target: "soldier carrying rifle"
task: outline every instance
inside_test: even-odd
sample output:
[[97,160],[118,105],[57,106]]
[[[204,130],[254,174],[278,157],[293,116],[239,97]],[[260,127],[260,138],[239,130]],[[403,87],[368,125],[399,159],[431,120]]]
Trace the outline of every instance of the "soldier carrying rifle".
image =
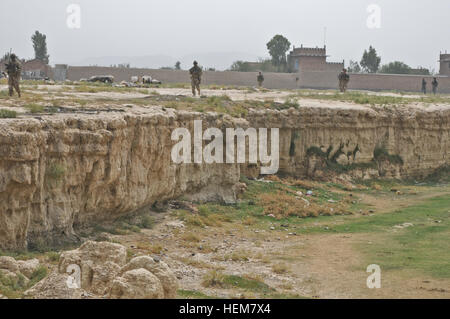
[[10,62],[6,63],[5,62],[6,72],[8,76],[9,96],[13,96],[14,90],[16,91],[20,99],[21,95],[20,86],[19,86],[21,74],[21,70],[22,68],[17,56],[13,53],[9,55],[9,61]]

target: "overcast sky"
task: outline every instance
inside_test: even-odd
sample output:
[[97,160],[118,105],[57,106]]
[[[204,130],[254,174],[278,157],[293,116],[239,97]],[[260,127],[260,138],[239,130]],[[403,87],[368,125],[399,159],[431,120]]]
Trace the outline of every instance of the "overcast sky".
[[[0,0],[0,53],[7,52],[11,47],[20,57],[30,58],[34,55],[30,38],[36,29],[47,35],[50,63],[76,63],[90,57],[166,55],[177,58],[187,55],[202,53],[220,53],[237,52],[263,57],[267,56],[266,44],[274,34],[281,34],[287,37],[293,45],[322,46],[324,42],[324,28],[327,27],[326,42],[330,61],[360,60],[363,50],[370,45],[374,46],[382,57],[382,63],[398,60],[404,61],[414,67],[421,66],[438,69],[437,61],[440,51],[450,50],[450,0],[308,0],[126,0]],[[67,6],[73,3],[79,4],[81,9],[81,29],[71,29],[67,27]],[[381,7],[381,29],[371,29],[367,27],[367,7],[373,3]]]

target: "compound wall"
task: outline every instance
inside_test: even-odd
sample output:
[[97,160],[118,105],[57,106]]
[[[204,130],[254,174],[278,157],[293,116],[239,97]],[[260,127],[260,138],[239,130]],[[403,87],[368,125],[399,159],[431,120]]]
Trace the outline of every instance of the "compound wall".
[[[127,69],[123,68],[99,67],[69,67],[67,74],[69,80],[76,81],[82,78],[88,78],[94,75],[113,75],[116,82],[126,81],[130,81],[132,76],[138,76],[149,75],[165,83],[189,83],[190,79],[188,71],[180,70],[144,69],[131,68]],[[322,71],[306,71],[298,73],[264,73],[265,80],[264,87],[271,89],[291,89],[302,88],[325,89],[336,89],[338,85],[338,72]],[[420,92],[423,75],[416,75],[363,74],[351,74],[351,79],[349,85],[349,89],[371,90],[394,90],[403,91]],[[213,71],[205,71],[202,80],[203,84],[247,86],[257,86],[257,72]],[[450,93],[450,77],[444,76],[437,76],[439,84],[439,92],[444,93]],[[432,77],[426,75],[427,87],[428,91],[431,91],[431,85]]]

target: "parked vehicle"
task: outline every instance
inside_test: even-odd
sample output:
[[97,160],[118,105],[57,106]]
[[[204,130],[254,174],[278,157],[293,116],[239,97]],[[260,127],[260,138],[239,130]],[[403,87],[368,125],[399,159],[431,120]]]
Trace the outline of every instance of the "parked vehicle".
[[99,76],[93,76],[91,77],[86,81],[91,82],[99,82],[111,84],[114,82],[114,76],[110,75],[103,75]]

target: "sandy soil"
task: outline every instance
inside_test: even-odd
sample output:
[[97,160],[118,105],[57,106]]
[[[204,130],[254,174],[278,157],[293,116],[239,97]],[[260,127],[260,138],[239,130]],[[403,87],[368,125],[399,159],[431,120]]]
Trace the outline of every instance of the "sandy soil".
[[[141,89],[136,89],[136,92],[106,92],[88,93],[72,92],[63,88],[71,86],[53,85],[39,85],[37,90],[30,87],[24,87],[27,92],[40,95],[46,100],[58,99],[65,100],[76,98],[90,101],[89,107],[95,107],[95,100],[108,99],[119,101],[144,98],[149,95],[139,92]],[[288,97],[296,92],[288,90],[268,90],[252,92],[234,89],[227,90],[217,89],[219,90],[203,89],[202,94],[208,96],[217,96],[226,95],[235,101],[254,100],[259,100],[263,101],[268,99],[283,103]],[[348,102],[324,100],[302,97],[298,99],[300,107],[335,108],[342,109],[374,109],[369,105],[360,105]],[[151,88],[147,89],[150,95],[155,92],[161,95],[178,96],[191,96],[191,89],[165,88]],[[431,111],[450,109],[450,103],[446,104],[436,104],[412,102],[406,107],[424,109]],[[405,95],[389,92],[364,92],[371,95],[400,97],[413,99],[421,96],[418,95]],[[14,98],[0,100],[0,108],[5,108],[14,107],[20,100]],[[335,94],[328,91],[313,91],[322,95]],[[6,91],[8,86],[0,84],[0,91]],[[19,112],[25,112],[25,110],[19,109],[15,110]]]

